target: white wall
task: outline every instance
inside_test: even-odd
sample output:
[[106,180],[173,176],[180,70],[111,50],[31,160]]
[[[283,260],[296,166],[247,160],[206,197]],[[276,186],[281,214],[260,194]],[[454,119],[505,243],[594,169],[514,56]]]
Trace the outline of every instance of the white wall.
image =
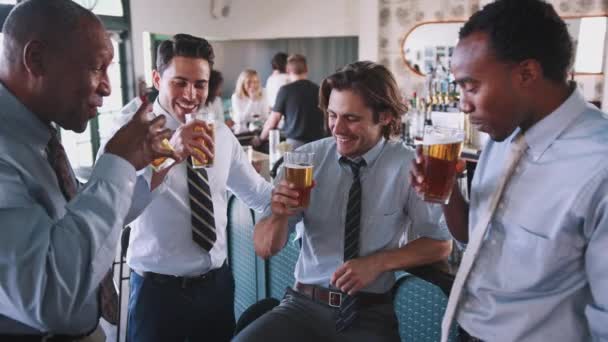
[[[136,77],[142,76],[144,71],[143,60],[143,33],[147,32],[171,35],[178,33],[187,33],[213,39],[261,39],[303,37],[359,36],[359,0],[187,0],[131,0],[131,16],[135,73]],[[223,3],[231,4],[228,17],[222,17],[220,12]],[[212,4],[216,4],[213,11],[219,18],[212,18]]]
[[378,61],[379,49],[379,0],[359,0],[359,60],[365,60]]

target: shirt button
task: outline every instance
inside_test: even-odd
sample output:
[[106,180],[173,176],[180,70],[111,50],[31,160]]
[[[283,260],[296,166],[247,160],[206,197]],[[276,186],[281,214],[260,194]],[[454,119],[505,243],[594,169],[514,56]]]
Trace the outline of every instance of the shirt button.
[[498,205],[498,209],[501,210],[505,209],[504,208],[504,204],[502,203],[501,203]]
[[495,239],[491,239],[491,241],[490,241],[492,245],[495,245],[496,244],[496,240]]

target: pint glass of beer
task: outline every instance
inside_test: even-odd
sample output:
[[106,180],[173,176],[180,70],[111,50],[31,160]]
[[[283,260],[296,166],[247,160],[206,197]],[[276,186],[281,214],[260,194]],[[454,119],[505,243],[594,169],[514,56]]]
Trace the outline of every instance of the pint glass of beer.
[[[172,164],[174,163],[174,159],[170,158],[162,157],[160,158],[154,159],[150,164],[150,165],[155,172],[159,172],[168,167]],[[166,150],[170,151],[174,150],[170,143],[168,139],[164,138],[161,142],[162,147]],[[153,120],[156,116],[157,115],[150,111],[149,115],[149,119]]]
[[[195,119],[203,121],[207,124],[207,133],[215,144],[215,122],[212,113],[206,112],[198,113],[186,114],[186,123],[188,123]],[[201,168],[206,168],[213,167],[214,158],[210,158],[206,157],[202,160],[197,157],[192,154],[192,165],[194,169]],[[200,141],[209,149],[212,154],[215,154],[214,145],[208,147],[207,144],[201,137]],[[203,131],[205,127],[197,126],[193,129],[196,131]],[[201,153],[203,152],[198,149],[194,149]]]
[[429,202],[447,204],[449,200],[454,184],[456,177],[456,165],[460,157],[463,145],[464,137],[464,131],[460,129],[451,128],[436,126],[425,126],[422,144],[424,184],[423,185],[423,200]]
[[299,202],[297,206],[299,208],[307,208],[310,201],[310,194],[313,184],[313,163],[314,153],[298,152],[286,152],[284,156],[284,170],[285,180],[295,185],[295,190],[299,191]]

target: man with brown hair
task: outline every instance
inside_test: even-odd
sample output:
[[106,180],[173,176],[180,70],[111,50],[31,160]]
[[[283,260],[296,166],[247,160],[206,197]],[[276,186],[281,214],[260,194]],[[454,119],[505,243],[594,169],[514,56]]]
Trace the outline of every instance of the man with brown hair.
[[[400,341],[391,290],[395,282],[393,271],[434,262],[446,258],[451,250],[450,234],[437,226],[442,209],[438,206],[427,204],[417,197],[409,183],[409,160],[415,153],[398,142],[386,139],[399,128],[398,121],[403,109],[395,79],[385,67],[371,62],[357,62],[348,65],[323,81],[321,88],[321,108],[326,112],[333,137],[313,142],[300,147],[297,151],[314,153],[314,175],[315,187],[311,190],[309,207],[302,210],[290,209],[298,205],[298,193],[290,182],[281,181],[273,192],[271,207],[255,227],[254,242],[256,253],[265,259],[279,252],[298,222],[303,222],[303,228],[298,232],[302,239],[302,247],[295,271],[296,284],[290,288],[279,306],[254,322],[236,337],[237,341]],[[409,222],[418,239],[399,245]]]
[[324,125],[323,112],[318,108],[319,102],[318,95],[319,91],[319,87],[308,79],[308,70],[306,60],[304,56],[298,54],[294,54],[289,57],[287,61],[287,72],[289,77],[290,83],[281,87],[275,101],[272,112],[265,124],[263,130],[258,139],[254,139],[254,145],[259,144],[261,140],[267,140],[270,129],[275,129],[278,125],[283,115],[285,118],[284,132],[288,142],[294,149],[306,143],[320,139],[326,136],[326,131]]

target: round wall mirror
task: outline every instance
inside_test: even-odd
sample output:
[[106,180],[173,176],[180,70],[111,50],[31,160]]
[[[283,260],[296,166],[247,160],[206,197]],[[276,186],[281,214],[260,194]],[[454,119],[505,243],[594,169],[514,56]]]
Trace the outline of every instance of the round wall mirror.
[[[418,25],[411,29],[403,39],[401,53],[405,64],[408,69],[417,75],[424,76],[437,69],[445,71],[449,69],[452,52],[458,41],[458,33],[464,22],[427,22]],[[574,43],[575,51],[575,57],[573,65],[573,69],[576,74],[603,74],[603,64],[605,53],[604,49],[607,24],[607,16],[565,18],[569,31]]]

